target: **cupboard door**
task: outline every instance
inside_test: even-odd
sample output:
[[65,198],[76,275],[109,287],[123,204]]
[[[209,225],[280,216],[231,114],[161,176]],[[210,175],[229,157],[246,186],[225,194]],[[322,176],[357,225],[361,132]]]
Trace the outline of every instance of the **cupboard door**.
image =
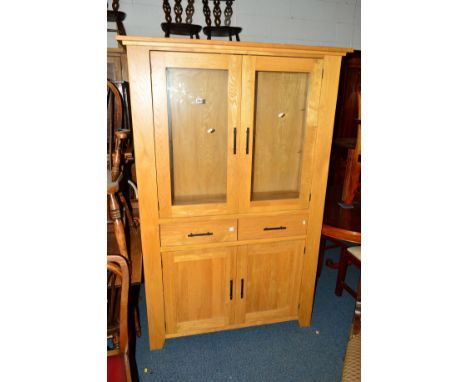
[[256,324],[297,319],[299,296],[301,282],[304,245],[304,240],[257,244],[238,247],[238,260],[237,293],[238,301],[236,313],[236,319],[237,323]]
[[234,302],[234,290],[236,251],[236,247],[227,247],[198,250],[170,252],[163,253],[163,280],[165,301],[166,331],[167,335],[189,334],[200,333],[212,329],[223,328],[234,322],[234,311],[232,307]]
[[242,88],[242,127],[241,131],[242,181],[240,207],[242,211],[269,211],[308,208],[312,174],[310,170],[312,165],[314,146],[318,124],[318,114],[323,62],[319,59],[311,59],[251,56],[244,56],[243,61]]
[[236,176],[237,136],[240,119],[241,57],[232,55],[151,52],[152,79],[158,190],[160,217],[167,217],[213,215],[236,212],[238,206],[235,180]]

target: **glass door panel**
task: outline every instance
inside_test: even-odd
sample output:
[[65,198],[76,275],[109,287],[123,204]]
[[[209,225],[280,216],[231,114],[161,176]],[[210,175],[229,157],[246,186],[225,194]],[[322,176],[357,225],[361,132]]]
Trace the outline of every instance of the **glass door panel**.
[[242,133],[241,140],[245,145],[243,149],[242,176],[243,185],[240,198],[240,209],[245,212],[254,211],[273,211],[303,209],[308,207],[312,175],[310,169],[312,165],[315,138],[318,125],[318,116],[323,62],[318,59],[311,59],[276,57],[247,56],[243,58],[242,93]]
[[297,199],[300,193],[303,156],[303,149],[306,125],[307,102],[309,77],[307,73],[267,72],[261,71],[256,73],[255,118],[254,127],[252,183],[251,201],[264,200]]
[[195,216],[223,214],[235,211],[237,207],[237,194],[235,190],[236,166],[236,152],[233,148],[237,139],[235,135],[237,131],[236,127],[240,121],[241,70],[242,58],[238,56],[165,52],[151,52],[151,62],[157,178],[160,217]]
[[166,70],[167,84],[168,114],[172,204],[177,205],[216,203],[226,202],[227,188],[227,140],[228,120],[227,116],[228,84],[228,70],[197,69],[171,68]]

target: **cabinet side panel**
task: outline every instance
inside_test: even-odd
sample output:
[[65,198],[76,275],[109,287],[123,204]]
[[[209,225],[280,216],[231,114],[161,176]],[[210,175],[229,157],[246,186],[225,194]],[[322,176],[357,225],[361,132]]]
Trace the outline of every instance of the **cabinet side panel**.
[[311,198],[309,208],[309,221],[306,240],[306,254],[305,254],[300,298],[299,321],[301,327],[310,325],[313,302],[314,297],[316,273],[318,260],[318,255],[322,224],[330,154],[335,112],[339,78],[341,57],[331,56],[325,56],[324,61],[324,73],[323,77],[318,118],[318,128],[315,149],[314,159],[310,170],[312,174],[312,183]]
[[163,348],[165,338],[165,325],[161,257],[159,239],[158,210],[154,138],[149,48],[141,46],[129,46],[127,51],[130,86],[130,94],[132,102],[132,115],[135,155],[139,194],[140,214],[146,297],[150,350]]

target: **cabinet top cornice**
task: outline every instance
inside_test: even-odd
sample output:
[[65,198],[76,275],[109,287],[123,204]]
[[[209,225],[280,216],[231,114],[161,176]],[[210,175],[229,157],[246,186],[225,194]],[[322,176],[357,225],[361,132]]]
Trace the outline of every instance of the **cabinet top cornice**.
[[213,53],[228,54],[244,54],[285,56],[300,57],[315,57],[327,55],[342,56],[349,52],[353,52],[353,48],[343,48],[319,46],[296,45],[290,44],[278,44],[251,42],[237,42],[214,40],[201,40],[181,38],[167,38],[140,36],[117,36],[117,40],[121,41],[125,46],[144,46],[149,47],[153,50],[167,50],[176,51]]

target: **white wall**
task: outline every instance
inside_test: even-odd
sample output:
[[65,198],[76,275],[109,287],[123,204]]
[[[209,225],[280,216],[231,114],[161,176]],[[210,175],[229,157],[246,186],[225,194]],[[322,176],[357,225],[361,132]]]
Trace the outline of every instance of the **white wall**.
[[[361,49],[361,38],[360,34],[361,22],[361,0],[235,0],[233,7],[234,12],[231,25],[244,28],[240,35],[241,41],[250,41],[345,47],[351,47],[355,49]],[[124,24],[128,35],[136,35],[164,37],[160,25],[164,20],[164,14],[162,8],[162,0],[120,0],[120,10],[127,14]],[[193,23],[205,26],[203,11],[202,0],[195,0],[195,13],[193,17]],[[108,46],[115,46],[115,34],[108,32]],[[182,2],[185,10],[186,1]],[[223,11],[225,5],[221,2]],[[206,38],[202,33],[201,38]],[[174,1],[170,0],[172,6]]]

